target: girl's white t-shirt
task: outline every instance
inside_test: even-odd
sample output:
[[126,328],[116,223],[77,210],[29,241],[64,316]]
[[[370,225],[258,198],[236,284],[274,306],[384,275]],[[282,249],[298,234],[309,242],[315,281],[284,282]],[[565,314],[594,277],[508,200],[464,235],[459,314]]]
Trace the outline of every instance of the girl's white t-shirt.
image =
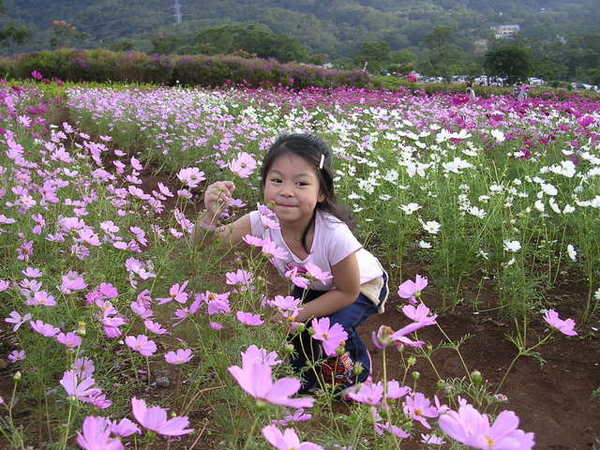
[[[251,223],[251,234],[256,237],[273,241],[277,247],[284,250],[287,254],[286,259],[273,258],[272,262],[282,276],[296,266],[299,276],[307,272],[304,265],[311,263],[331,274],[331,266],[335,265],[351,254],[356,253],[360,274],[360,284],[365,283],[383,275],[383,270],[378,260],[362,246],[345,223],[329,213],[317,211],[316,215],[313,241],[311,251],[305,259],[300,259],[289,249],[279,229],[275,229],[265,226],[261,220],[261,215],[259,211],[254,211],[249,214]],[[326,282],[314,281],[310,283],[309,288],[324,291],[334,289],[333,280],[329,278]]]

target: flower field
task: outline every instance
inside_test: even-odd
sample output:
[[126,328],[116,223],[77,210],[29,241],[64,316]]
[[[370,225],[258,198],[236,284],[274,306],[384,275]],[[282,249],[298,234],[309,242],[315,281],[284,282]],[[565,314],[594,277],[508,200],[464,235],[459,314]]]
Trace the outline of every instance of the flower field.
[[[282,449],[461,448],[546,448],[555,441],[548,418],[533,408],[514,410],[511,398],[520,369],[537,370],[546,358],[565,358],[557,349],[592,357],[569,369],[591,406],[584,418],[570,414],[586,444],[600,446],[599,368],[600,253],[600,100],[548,95],[519,101],[504,96],[470,99],[465,96],[351,89],[259,90],[246,89],[202,90],[140,86],[70,86],[59,88],[40,82],[22,86],[0,85],[0,200],[0,301],[3,378],[0,426],[6,448],[213,448]],[[288,331],[300,306],[283,280],[275,279],[269,262],[278,252],[266,244],[222,250],[212,239],[210,230],[195,229],[205,184],[223,179],[236,182],[235,198],[222,215],[233,218],[260,203],[258,168],[264,152],[280,133],[314,132],[332,143],[338,198],[355,212],[358,238],[389,268],[392,294],[386,312],[363,325],[374,359],[373,383],[361,386],[342,403],[327,384],[310,396],[296,395],[300,384],[286,363]],[[467,315],[478,320],[475,331],[484,332],[505,350],[476,360],[471,338],[454,333]],[[323,319],[306,323],[329,352],[340,345]],[[459,364],[452,369],[439,356],[451,351]],[[504,356],[511,353],[500,366],[483,367]],[[65,95],[61,100],[52,99],[53,88]],[[568,411],[569,404],[557,402],[556,408]],[[583,441],[564,441],[560,449]],[[539,399],[551,395],[540,388]]]

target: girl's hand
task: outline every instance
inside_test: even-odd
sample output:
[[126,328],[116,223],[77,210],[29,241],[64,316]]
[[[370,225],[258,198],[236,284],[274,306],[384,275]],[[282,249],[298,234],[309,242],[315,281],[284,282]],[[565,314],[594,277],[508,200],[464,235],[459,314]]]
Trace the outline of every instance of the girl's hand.
[[204,201],[207,212],[204,218],[205,222],[212,223],[217,215],[227,206],[232,198],[232,194],[235,189],[235,184],[230,181],[218,181],[210,185],[209,185],[205,192]]

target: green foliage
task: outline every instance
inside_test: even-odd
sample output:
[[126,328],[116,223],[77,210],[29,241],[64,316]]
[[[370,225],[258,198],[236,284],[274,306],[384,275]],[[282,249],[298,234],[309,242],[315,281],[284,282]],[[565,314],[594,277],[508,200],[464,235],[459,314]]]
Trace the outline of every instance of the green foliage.
[[228,25],[219,27],[199,30],[196,36],[195,41],[198,49],[207,54],[230,54],[240,50],[250,53],[262,58],[274,58],[282,62],[295,61],[306,61],[309,57],[307,49],[303,47],[298,38],[287,35],[270,32],[265,26],[250,25],[246,26],[236,25]]
[[[31,39],[7,49],[12,54],[60,46],[104,47],[119,51],[136,49],[147,53],[174,54],[226,54],[242,50],[264,58],[275,58],[282,62],[291,61],[316,62],[310,55],[327,55],[321,60],[327,60],[339,67],[362,66],[367,59],[361,57],[354,62],[362,42],[388,42],[391,52],[406,50],[420,55],[419,69],[427,75],[481,74],[481,55],[473,50],[475,41],[489,39],[491,25],[519,23],[524,45],[531,49],[538,71],[533,74],[548,80],[578,79],[590,83],[597,78],[593,71],[598,65],[598,43],[590,35],[597,34],[597,24],[600,19],[594,0],[545,1],[541,10],[537,1],[485,0],[475,2],[468,0],[416,0],[404,2],[392,2],[388,0],[351,0],[286,2],[271,0],[255,0],[242,2],[231,0],[213,1],[187,0],[183,6],[183,22],[177,23],[173,18],[172,7],[159,0],[119,4],[112,0],[67,5],[46,0],[28,0],[9,5],[7,19],[22,22],[32,31]],[[375,73],[389,69],[371,57],[369,64]],[[66,25],[57,27],[48,21],[48,17],[61,17]],[[390,70],[405,72],[413,68],[406,66]],[[122,40],[129,40],[131,45],[120,47]]]
[[298,88],[311,86],[322,87],[334,87],[342,85],[361,87],[368,85],[368,74],[358,71],[328,70],[318,66],[292,64],[282,64],[274,60],[254,59],[232,56],[183,55],[179,56],[151,55],[134,51],[120,53],[101,49],[89,50],[64,49],[34,52],[0,60],[0,69],[8,77],[28,80],[35,69],[49,79],[57,78],[66,81],[75,81],[98,82],[103,81],[181,85],[221,86],[233,83],[249,86],[280,85]]
[[490,51],[485,54],[484,63],[484,67],[488,75],[506,78],[505,83],[511,85],[517,82],[526,81],[528,77],[532,74],[532,62],[530,54],[525,47],[518,46],[505,46]]
[[31,31],[28,27],[11,24],[6,27],[0,30],[0,44],[7,46],[10,48],[16,44],[23,44],[31,35]]

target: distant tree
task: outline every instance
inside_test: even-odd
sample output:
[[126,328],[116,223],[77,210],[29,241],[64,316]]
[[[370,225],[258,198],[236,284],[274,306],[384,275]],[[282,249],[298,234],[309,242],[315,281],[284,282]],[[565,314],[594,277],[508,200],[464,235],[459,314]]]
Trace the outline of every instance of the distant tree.
[[163,54],[163,55],[175,53],[177,49],[180,45],[180,40],[178,36],[165,36],[163,32],[159,32],[156,38],[152,39],[151,44],[152,42],[152,53]]
[[1,45],[6,46],[11,50],[15,44],[23,44],[31,35],[31,30],[24,26],[20,26],[11,24],[0,30],[0,41]]
[[525,47],[517,46],[507,46],[494,49],[487,52],[484,57],[484,69],[489,76],[505,77],[505,83],[510,85],[522,81],[526,81],[528,77],[532,74],[533,65],[530,53]]
[[52,34],[49,40],[50,48],[67,47],[71,47],[80,43],[87,39],[87,33],[79,32],[75,26],[64,20],[56,20],[52,22]]
[[239,25],[227,25],[214,28],[200,30],[196,36],[196,43],[201,52],[212,54],[230,54],[240,50],[257,55],[262,58],[274,58],[282,62],[297,61],[307,61],[310,55],[307,49],[302,45],[298,39],[292,36],[276,33],[272,33],[267,27],[254,25],[243,26]]
[[122,39],[115,42],[109,46],[109,49],[116,52],[129,51],[134,50],[135,48],[134,42],[128,39]]
[[452,27],[446,26],[437,26],[432,32],[426,35],[423,39],[425,43],[431,50],[435,54],[441,54],[450,42],[454,31]]
[[361,67],[365,67],[365,63],[368,70],[372,73],[378,73],[390,62],[390,46],[389,42],[383,41],[366,41],[361,43],[358,55],[355,59],[355,63]]

